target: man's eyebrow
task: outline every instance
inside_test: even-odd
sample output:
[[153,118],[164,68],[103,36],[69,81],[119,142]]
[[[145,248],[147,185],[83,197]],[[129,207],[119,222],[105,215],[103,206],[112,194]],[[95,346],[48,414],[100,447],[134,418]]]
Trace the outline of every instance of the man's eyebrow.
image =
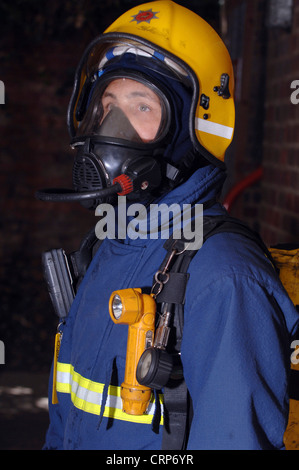
[[116,95],[108,91],[105,91],[103,94],[103,98],[109,97],[115,99],[116,99]]
[[[156,98],[156,95],[152,96],[150,93],[138,91],[131,91],[133,92],[129,92],[126,96],[130,98],[130,97],[134,98],[135,97],[147,98],[153,101],[159,100],[157,96]],[[117,100],[117,95],[109,91],[105,91],[103,95],[103,98],[109,97]]]
[[129,96],[136,97],[143,97],[148,98],[152,100],[155,100],[156,96],[154,94],[154,96],[147,92],[138,91],[134,91],[130,93],[129,92]]

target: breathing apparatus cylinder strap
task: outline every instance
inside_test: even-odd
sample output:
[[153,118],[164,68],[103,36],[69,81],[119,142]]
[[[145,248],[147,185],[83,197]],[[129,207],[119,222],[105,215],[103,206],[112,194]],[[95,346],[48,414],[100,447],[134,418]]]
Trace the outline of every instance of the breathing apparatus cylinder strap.
[[185,382],[183,379],[173,387],[164,387],[164,428],[162,440],[162,450],[184,450],[186,446],[187,435],[186,432],[188,428],[189,404],[189,393]]
[[[190,426],[192,413],[192,402],[183,375],[177,379],[172,378],[163,389],[164,401],[164,426],[162,442],[162,450],[183,450],[186,448]],[[170,268],[168,281],[164,285],[162,291],[156,296],[156,303],[164,303],[173,304],[173,320],[175,332],[175,338],[174,351],[180,352],[183,329],[183,307],[185,300],[185,294],[187,283],[189,276],[187,272],[190,261],[198,250],[186,250],[176,256],[173,264]],[[168,239],[163,247],[170,253],[175,245],[177,248],[177,240]],[[169,254],[168,254],[162,264],[160,269],[162,269],[167,261]]]

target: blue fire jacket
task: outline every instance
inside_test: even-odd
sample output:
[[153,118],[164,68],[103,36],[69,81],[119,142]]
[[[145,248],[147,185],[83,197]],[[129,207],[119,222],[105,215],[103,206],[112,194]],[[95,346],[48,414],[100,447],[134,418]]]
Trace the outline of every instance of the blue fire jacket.
[[[194,412],[187,449],[281,449],[288,416],[288,382],[292,337],[298,325],[298,314],[280,282],[271,264],[255,243],[238,234],[222,233],[209,238],[191,261],[184,310],[184,328],[181,355],[186,383],[192,398]],[[109,315],[108,306],[110,295],[114,290],[135,287],[150,289],[154,276],[166,254],[163,239],[140,238],[132,239],[128,237],[124,240],[106,239],[97,251],[81,284],[63,328],[62,341],[57,364],[57,391],[59,403],[51,405],[52,376],[50,380],[50,422],[44,449],[141,449],[156,450],[161,449],[163,426],[163,396],[155,394],[145,415],[134,417],[123,412],[120,394],[120,385],[124,378],[128,326],[114,324]],[[187,204],[201,203],[214,197],[222,186],[224,177],[221,170],[209,166],[197,171],[189,180],[166,195],[161,202]],[[218,215],[225,212],[222,206],[216,202],[205,214]],[[158,409],[162,412],[157,424]]]

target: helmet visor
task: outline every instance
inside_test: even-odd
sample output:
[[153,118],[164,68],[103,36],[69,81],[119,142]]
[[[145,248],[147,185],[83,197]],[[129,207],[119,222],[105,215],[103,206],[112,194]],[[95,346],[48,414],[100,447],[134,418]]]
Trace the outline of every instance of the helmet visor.
[[162,138],[166,133],[169,127],[170,113],[170,109],[168,101],[164,94],[156,87],[149,83],[128,77],[115,77],[103,83],[100,78],[95,85],[90,98],[85,115],[78,128],[77,132],[77,136],[91,136],[112,137],[134,142],[154,143]]

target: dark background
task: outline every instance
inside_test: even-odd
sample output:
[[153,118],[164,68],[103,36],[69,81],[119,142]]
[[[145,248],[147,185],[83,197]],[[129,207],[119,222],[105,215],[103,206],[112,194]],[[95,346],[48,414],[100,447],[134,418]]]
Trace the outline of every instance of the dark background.
[[[72,88],[75,69],[87,45],[122,13],[141,2],[128,0],[84,1],[61,1],[16,0],[0,2],[1,31],[0,36],[0,78],[5,84],[5,104],[0,105],[0,181],[1,195],[0,274],[1,296],[0,339],[5,344],[5,364],[0,366],[0,408],[3,418],[0,428],[0,448],[38,448],[47,421],[46,412],[39,416],[35,398],[45,395],[48,371],[52,360],[54,338],[57,323],[42,276],[41,253],[47,249],[63,247],[67,252],[75,250],[86,232],[95,224],[95,216],[76,203],[49,203],[37,201],[34,197],[35,190],[45,187],[71,187],[72,156],[66,125],[66,111]],[[230,210],[261,232],[267,243],[299,241],[299,106],[291,103],[291,82],[299,78],[299,5],[291,6],[289,19],[285,20],[287,3],[276,0],[212,0],[177,1],[193,10],[209,22],[223,38],[232,56],[236,75],[236,101],[237,115],[235,139],[228,153],[227,161],[230,174],[223,195],[223,199],[233,187],[257,169],[263,167],[263,176],[238,196]],[[25,418],[31,420],[31,428],[37,429],[37,437],[26,434],[27,424]],[[23,412],[23,419],[19,418],[18,409]],[[14,431],[17,422],[20,436]]]

